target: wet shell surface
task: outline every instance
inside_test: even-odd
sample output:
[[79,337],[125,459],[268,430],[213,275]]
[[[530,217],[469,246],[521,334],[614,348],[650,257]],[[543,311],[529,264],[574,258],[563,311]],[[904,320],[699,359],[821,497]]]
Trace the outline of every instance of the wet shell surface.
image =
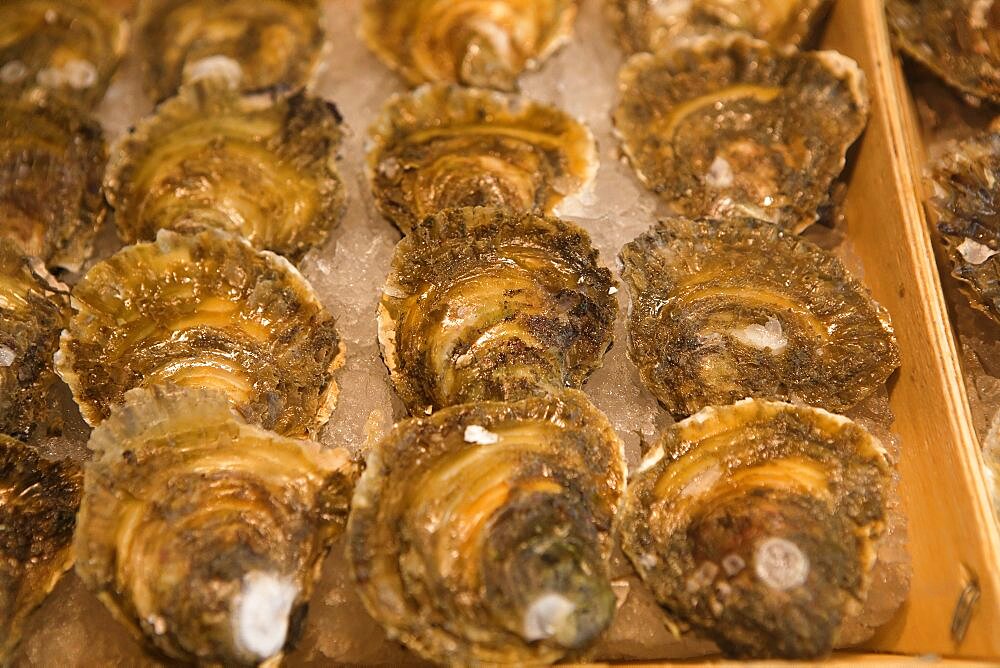
[[632,301],[628,323],[630,353],[647,388],[677,417],[689,415],[708,405],[730,403],[749,396],[806,403],[840,413],[876,391],[899,365],[899,352],[888,314],[832,254],[769,223],[751,219],[720,221],[670,218],[623,247],[620,258]]
[[611,272],[599,266],[597,254],[586,231],[558,219],[487,208],[451,209],[426,220],[398,244],[379,308],[379,338],[384,359],[400,397],[413,414],[468,401],[513,400],[557,391],[565,387],[579,388],[594,369],[598,368],[611,341],[618,308]]
[[248,243],[228,234],[212,230],[189,236],[161,230],[155,242],[127,247],[92,268],[73,290],[74,316],[62,336],[56,370],[69,385],[85,419],[92,425],[99,424],[133,387],[172,383],[189,387],[220,389],[247,420],[285,435],[300,436],[318,429],[327,421],[336,402],[337,388],[332,372],[342,364],[343,349],[331,316],[323,307],[309,283],[285,259],[265,251],[255,251]]
[[0,433],[23,438],[43,433],[60,425],[61,417],[53,407],[53,388],[58,379],[53,369],[53,356],[58,347],[60,334],[69,317],[69,301],[65,287],[58,284],[40,266],[36,266],[9,240],[0,238]]
[[662,55],[638,54],[629,59],[619,73],[619,102],[613,118],[626,153],[642,182],[681,214],[692,216],[748,216],[768,220],[798,233],[819,219],[830,204],[830,188],[844,167],[847,150],[861,134],[868,120],[869,101],[864,74],[854,61],[834,51],[800,52],[790,48],[780,49],[740,34],[697,40]]
[[430,661],[457,665],[545,663],[584,649],[609,625],[616,605],[606,566],[612,548],[615,516],[625,485],[625,467],[621,444],[607,419],[578,391],[568,390],[557,396],[506,403],[485,402],[451,407],[429,417],[402,421],[369,455],[367,468],[357,486],[348,525],[348,554],[361,597],[371,614],[396,638]]
[[122,623],[166,656],[200,664],[253,665],[276,656],[295,641],[322,558],[345,522],[354,472],[343,449],[322,450],[317,443],[283,437],[244,422],[217,391],[161,387],[129,391],[124,405],[116,408],[111,417],[94,430],[89,444],[95,458],[86,465],[84,492],[75,542],[78,575]]
[[517,96],[482,90],[443,85],[428,85],[408,94],[392,97],[370,131],[370,146],[366,165],[379,210],[405,233],[427,216],[448,208],[468,206],[508,207],[516,211],[550,214],[562,200],[586,187],[594,178],[598,165],[594,138],[587,127],[559,109]]
[[82,473],[73,462],[55,462],[44,459],[29,446],[7,436],[0,434],[0,662],[5,663],[20,640],[25,620],[30,612],[41,603],[73,561],[72,540],[81,493]]
[[155,100],[160,101],[174,94],[184,82],[198,79],[206,74],[219,73],[227,75],[244,90],[253,91],[278,86],[297,88],[309,83],[322,51],[324,36],[320,23],[321,13],[318,0],[140,0],[136,28],[139,38],[139,54],[144,63],[146,89]]
[[732,406],[708,408],[666,430],[631,479],[622,516],[622,546],[665,610],[677,621],[714,640],[728,657],[806,659],[829,654],[843,618],[865,600],[877,542],[885,526],[889,468],[881,444],[857,424],[819,409],[747,399]]
[[1000,15],[993,1],[972,0],[886,0],[887,18],[895,45],[907,55],[919,62],[944,81],[959,91],[994,102],[1000,102]]
[[409,84],[414,86],[427,82],[445,82],[477,87],[511,90],[515,88],[520,73],[535,67],[571,37],[577,10],[577,0],[414,0],[403,2],[396,0],[365,0],[361,34],[372,51],[390,67],[399,72]]
[[106,206],[101,191],[101,182],[107,158],[107,151],[101,126],[82,112],[42,96],[32,95],[22,100],[0,98],[0,236],[15,240],[26,254],[41,258],[48,267],[77,271],[90,254],[93,240],[106,215]]
[[274,91],[244,95],[217,79],[205,79],[182,89],[178,96],[163,103],[115,148],[105,186],[121,239],[127,243],[153,240],[159,229],[190,231],[214,227],[241,235],[254,245],[296,259],[326,239],[332,227],[339,223],[345,207],[345,190],[335,163],[342,136],[341,117],[333,104],[304,93],[285,94]]
[[0,97],[9,99],[27,91],[40,89],[71,103],[90,110],[100,102],[125,51],[127,43],[127,29],[122,17],[103,0],[5,0],[0,6]]
[[608,14],[616,30],[620,42],[627,53],[648,52],[655,53],[673,48],[685,40],[695,39],[706,34],[722,34],[733,31],[744,32],[775,45],[800,46],[808,42],[825,16],[831,2],[827,0],[690,0],[679,2],[665,2],[661,0],[606,0]]
[[989,133],[948,145],[938,160],[931,164],[928,172],[930,213],[934,216],[954,267],[953,274],[966,286],[972,305],[1000,322],[1000,193],[996,187],[1000,177],[1000,133]]

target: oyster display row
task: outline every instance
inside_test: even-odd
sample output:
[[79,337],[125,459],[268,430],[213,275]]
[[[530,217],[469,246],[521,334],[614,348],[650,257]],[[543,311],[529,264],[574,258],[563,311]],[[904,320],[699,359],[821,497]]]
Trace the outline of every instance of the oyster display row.
[[536,66],[570,38],[577,11],[577,0],[412,0],[405,2],[394,0],[365,0],[360,33],[372,51],[390,67],[398,71],[410,85],[432,82],[449,82],[472,86],[505,90],[513,90],[521,73]]
[[345,523],[350,490],[355,472],[344,449],[323,450],[317,443],[287,438],[251,425],[231,410],[225,396],[215,391],[160,386],[134,390],[90,436],[94,459],[86,465],[84,493],[75,540],[77,574],[128,629],[170,658],[199,663],[253,665],[275,658],[297,636],[322,558]]
[[610,623],[616,607],[607,569],[620,497],[625,489],[624,449],[608,421],[579,391],[567,390],[559,394],[509,403],[481,402],[450,407],[427,417],[401,421],[369,455],[366,471],[357,484],[347,531],[349,561],[365,607],[390,633],[428,660],[454,665],[552,662],[585,649]]
[[341,117],[333,104],[300,91],[289,94],[273,90],[243,95],[223,79],[208,77],[183,88],[176,97],[167,100],[116,145],[105,179],[106,196],[114,209],[119,236],[127,243],[152,240],[160,228],[188,232],[212,227],[239,234],[255,246],[298,260],[312,247],[322,244],[345,210],[345,190],[335,162],[342,138]]
[[628,60],[619,73],[619,102],[613,117],[626,154],[643,183],[684,216],[748,216],[768,220],[798,233],[816,221],[829,204],[831,186],[844,168],[847,150],[864,130],[870,107],[864,74],[853,60],[833,51],[801,52],[791,48],[778,48],[740,34],[697,39],[663,54],[637,54]]
[[599,365],[612,339],[613,326],[618,310],[614,281],[609,271],[597,265],[597,253],[585,231],[559,219],[490,208],[449,209],[426,220],[398,244],[379,308],[379,337],[383,356],[397,390],[410,412],[416,414],[463,402],[490,400],[513,400],[560,391],[564,387],[578,388]]
[[154,242],[128,246],[90,270],[72,291],[75,314],[64,332],[56,360],[57,371],[69,385],[85,419],[92,425],[100,424],[131,388],[165,383],[220,389],[249,421],[285,435],[301,436],[319,429],[328,419],[338,398],[333,373],[343,362],[343,347],[330,314],[325,310],[311,286],[288,261],[268,251],[257,251],[240,238],[213,229],[189,236],[162,230]]
[[474,206],[508,207],[516,211],[549,214],[565,198],[585,188],[595,176],[598,164],[594,139],[588,128],[561,110],[514,95],[445,85],[426,85],[413,92],[392,97],[369,131],[370,143],[367,158],[367,172],[378,207],[385,217],[406,233],[427,216],[451,207]]

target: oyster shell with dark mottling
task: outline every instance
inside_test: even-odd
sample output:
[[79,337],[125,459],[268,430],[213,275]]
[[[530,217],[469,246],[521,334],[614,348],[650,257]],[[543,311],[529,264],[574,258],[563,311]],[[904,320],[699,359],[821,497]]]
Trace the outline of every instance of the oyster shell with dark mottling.
[[557,396],[506,403],[483,402],[450,407],[425,418],[402,421],[371,453],[355,492],[348,527],[348,557],[364,604],[390,634],[429,660],[455,665],[548,663],[588,647],[610,623],[616,606],[606,564],[612,549],[615,515],[626,483],[622,445],[606,418],[579,391],[567,390]]
[[621,522],[624,549],[665,610],[677,621],[714,640],[728,657],[806,659],[829,654],[844,616],[864,603],[875,558],[875,546],[885,527],[889,468],[881,443],[849,419],[814,408],[747,399],[732,406],[708,408],[667,429],[630,479]]

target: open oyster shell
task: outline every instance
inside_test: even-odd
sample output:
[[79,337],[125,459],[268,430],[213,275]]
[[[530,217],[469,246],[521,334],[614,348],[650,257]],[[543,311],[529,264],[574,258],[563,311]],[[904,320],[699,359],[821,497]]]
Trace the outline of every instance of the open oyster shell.
[[93,426],[103,421],[131,388],[166,383],[220,389],[249,421],[286,435],[301,436],[322,426],[328,419],[338,398],[333,373],[343,362],[343,349],[333,321],[306,280],[285,259],[265,251],[255,251],[246,241],[214,229],[189,236],[163,230],[154,242],[127,247],[92,268],[73,290],[74,316],[63,335],[56,361],[57,371],[70,387],[85,419]]
[[889,25],[895,45],[909,56],[921,63],[948,84],[960,91],[995,102],[1000,102],[1000,15],[992,1],[970,0],[887,0],[885,5]]
[[69,102],[92,109],[102,99],[127,45],[127,31],[123,18],[102,0],[5,0],[0,6],[0,97],[9,99],[29,90],[42,89]]
[[931,213],[936,219],[954,267],[954,275],[966,285],[972,305],[1000,322],[1000,212],[1000,193],[996,187],[1000,177],[1000,133],[989,133],[949,144],[939,158],[930,165],[928,172],[929,189],[932,194],[928,202]]
[[410,85],[432,82],[448,82],[477,87],[513,90],[522,71],[534,68],[571,37],[577,10],[577,0],[414,0],[403,2],[396,0],[366,0],[360,33],[372,51],[390,67],[398,71]]
[[424,418],[403,421],[370,453],[366,469],[356,489],[348,526],[348,554],[360,595],[371,614],[395,637],[429,660],[456,665],[551,662],[588,646],[609,624],[616,605],[606,565],[613,545],[613,524],[626,479],[622,445],[606,418],[579,391],[567,390],[557,396],[506,403],[482,402],[451,407]]
[[283,437],[247,423],[232,411],[222,393],[161,386],[129,391],[125,403],[94,431],[89,444],[96,456],[85,468],[85,486],[75,543],[78,574],[123,624],[167,656],[198,663],[255,664],[279,654],[297,635],[322,558],[345,523],[354,471],[343,449],[323,450],[316,443]]
[[25,99],[0,99],[0,235],[17,241],[25,253],[41,258],[48,267],[77,271],[90,254],[94,237],[106,214],[106,207],[100,185],[108,154],[101,126],[82,112],[41,95],[32,95]]
[[548,215],[561,200],[590,184],[598,168],[594,138],[587,127],[558,108],[492,91],[431,84],[408,94],[392,97],[369,132],[371,139],[367,160],[367,171],[380,211],[405,233],[429,215],[447,208],[467,206],[493,206]]
[[41,603],[73,561],[72,540],[81,493],[82,473],[73,462],[54,462],[43,459],[30,447],[5,435],[0,435],[0,556],[0,660],[5,666],[11,652],[20,640],[23,624],[29,613]]
[[829,8],[830,0],[689,0],[685,2],[664,2],[660,0],[606,0],[607,10],[622,45],[627,52],[660,52],[674,47],[681,41],[709,34],[721,34],[732,31],[741,31],[773,44],[799,46],[810,39]]
[[730,403],[748,396],[801,402],[839,412],[856,404],[882,385],[899,364],[899,352],[888,314],[832,254],[769,223],[752,219],[719,221],[670,218],[623,247],[620,257],[632,300],[628,323],[630,354],[649,390],[676,416],[686,416],[708,405]]
[[630,479],[622,516],[622,546],[669,615],[715,641],[728,657],[810,659],[830,652],[843,617],[864,602],[875,557],[875,544],[885,528],[889,469],[881,443],[849,419],[814,408],[746,399],[732,406],[710,407],[667,429]]
[[25,438],[60,422],[60,416],[53,409],[52,390],[57,380],[53,367],[53,356],[58,347],[60,334],[69,317],[69,300],[63,288],[44,272],[44,268],[33,266],[11,240],[0,238],[0,433]]
[[597,265],[597,253],[584,230],[558,219],[487,208],[450,209],[426,220],[398,244],[379,308],[379,338],[384,358],[398,393],[413,414],[468,401],[513,400],[579,386],[600,363],[611,342],[618,309],[611,272]]
[[320,23],[321,11],[317,0],[145,0],[140,0],[136,24],[140,54],[144,63],[147,92],[157,101],[172,96],[183,83],[213,72],[226,74],[244,90],[252,91],[277,86],[296,88],[308,83],[317,65],[323,46],[324,35]]
[[334,161],[342,138],[341,117],[333,104],[299,91],[291,95],[273,91],[244,95],[217,78],[197,81],[161,105],[117,146],[108,168],[105,186],[121,238],[127,243],[152,240],[160,228],[188,231],[215,227],[239,234],[256,246],[296,259],[325,239],[331,228],[339,222],[345,207],[345,190]]
[[704,38],[660,55],[638,54],[629,59],[619,73],[620,100],[613,118],[625,151],[642,182],[682,214],[694,216],[745,215],[767,220],[798,232],[815,222],[829,203],[829,189],[844,167],[846,152],[864,130],[870,105],[864,75],[855,62],[834,51],[808,52],[777,48],[737,33],[724,37]]

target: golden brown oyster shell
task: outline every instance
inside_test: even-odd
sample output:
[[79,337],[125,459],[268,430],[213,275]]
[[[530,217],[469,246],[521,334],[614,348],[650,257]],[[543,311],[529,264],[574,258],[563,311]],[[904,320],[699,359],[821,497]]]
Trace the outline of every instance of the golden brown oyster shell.
[[154,242],[127,247],[92,268],[73,290],[73,303],[76,313],[62,337],[56,368],[71,389],[85,419],[93,426],[103,421],[130,388],[168,383],[221,390],[248,421],[289,436],[301,436],[318,429],[328,420],[338,397],[333,373],[343,362],[343,347],[330,314],[325,310],[311,286],[286,259],[265,251],[255,251],[246,241],[214,229],[188,236],[163,230]]
[[112,77],[126,49],[127,31],[122,17],[102,0],[5,0],[0,5],[0,97],[9,99],[29,90],[42,89],[69,102],[88,108],[96,106],[103,97]]
[[487,208],[450,209],[426,220],[399,243],[379,308],[379,338],[384,359],[399,395],[413,414],[468,401],[517,399],[557,391],[565,387],[580,387],[592,371],[599,367],[613,337],[613,326],[618,310],[611,273],[597,264],[597,253],[584,230],[558,219]]
[[231,410],[224,395],[215,391],[161,386],[129,391],[125,403],[94,431],[89,444],[96,456],[85,468],[85,486],[75,543],[78,574],[123,624],[167,656],[200,664],[253,665],[276,656],[296,639],[322,558],[345,522],[354,471],[344,450],[322,450],[317,443],[284,437],[248,424]]
[[682,40],[695,38],[707,34],[721,34],[732,31],[741,31],[776,45],[800,46],[809,41],[831,4],[830,0],[691,0],[685,2],[664,2],[660,0],[606,0],[607,11],[616,30],[621,44],[628,53],[645,52],[658,52],[675,47]]
[[427,216],[448,208],[468,206],[494,206],[549,215],[560,201],[591,183],[598,166],[594,138],[587,127],[559,109],[516,96],[485,90],[443,85],[428,85],[408,94],[392,97],[369,132],[371,141],[366,167],[379,210],[405,233]]
[[988,133],[947,145],[942,154],[928,169],[928,178],[931,194],[928,205],[935,218],[954,266],[954,275],[966,285],[972,305],[1000,322],[1000,192],[996,189],[1000,176],[1000,133]]
[[748,396],[801,402],[839,412],[855,405],[882,385],[899,364],[899,352],[888,314],[832,254],[769,223],[752,219],[719,221],[670,218],[626,245],[621,251],[622,275],[633,298],[628,321],[630,353],[646,386],[676,416],[687,416],[706,406],[730,403]]
[[456,665],[548,663],[586,647],[609,625],[616,604],[607,573],[616,513],[626,483],[622,446],[606,418],[579,391],[567,390],[556,396],[505,403],[484,402],[451,407],[424,418],[403,421],[370,453],[366,469],[356,489],[348,526],[348,555],[363,602],[390,634],[429,660]]
[[51,268],[79,269],[90,253],[93,240],[106,214],[106,206],[100,189],[107,153],[101,126],[82,112],[40,95],[21,100],[0,98],[0,235],[15,240],[27,254],[39,257]]
[[345,190],[335,163],[342,136],[340,115],[333,104],[300,91],[289,95],[273,91],[244,95],[217,79],[207,79],[183,88],[178,96],[163,103],[116,147],[104,185],[113,208],[120,237],[127,243],[152,240],[160,228],[188,231],[215,227],[239,234],[256,246],[296,259],[326,239],[331,228],[339,222],[345,207]]
[[971,0],[887,0],[885,5],[889,25],[895,45],[909,56],[922,64],[948,84],[961,92],[1000,103],[1000,11],[991,1]]
[[199,78],[206,72],[217,71],[226,73],[244,90],[252,91],[277,86],[297,88],[308,83],[317,65],[323,46],[324,34],[320,24],[321,12],[318,0],[140,0],[137,22],[140,55],[144,61],[147,91],[157,102],[175,93],[185,81]]
[[737,33],[723,38],[704,38],[660,55],[638,54],[627,61],[619,75],[620,101],[613,117],[625,151],[642,182],[682,214],[693,216],[745,215],[767,220],[798,232],[815,222],[829,203],[829,189],[844,167],[846,152],[864,129],[870,107],[864,75],[855,62],[834,51],[808,52],[777,48]]
[[53,387],[58,381],[53,369],[53,356],[58,347],[60,333],[68,321],[69,301],[64,288],[58,284],[39,267],[34,267],[11,240],[0,238],[0,433],[25,438],[60,424],[60,415],[53,408]]
[[78,467],[70,461],[54,462],[44,459],[29,446],[7,436],[0,434],[0,660],[4,665],[21,638],[22,629],[28,614],[42,602],[73,561],[72,540],[81,493],[82,475]]
[[577,0],[414,0],[403,2],[396,0],[365,0],[360,34],[374,53],[390,67],[398,71],[412,87],[427,82],[443,82],[513,91],[520,73],[534,68],[571,37],[577,10]]
[[846,418],[814,408],[749,399],[731,406],[710,407],[668,428],[631,478],[621,520],[623,548],[669,615],[715,641],[728,657],[812,659],[830,653],[843,617],[864,602],[875,557],[875,544],[885,528],[889,469],[881,443],[862,428]]

